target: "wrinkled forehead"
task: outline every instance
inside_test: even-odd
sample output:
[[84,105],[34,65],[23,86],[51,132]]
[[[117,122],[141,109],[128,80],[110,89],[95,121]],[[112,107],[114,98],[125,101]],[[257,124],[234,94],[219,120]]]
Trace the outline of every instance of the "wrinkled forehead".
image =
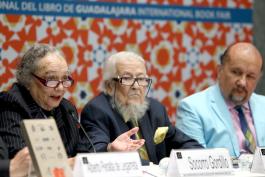
[[146,67],[144,61],[135,59],[133,58],[130,58],[126,59],[117,61],[116,67],[117,69],[118,74],[122,75],[125,74],[129,74],[134,75],[136,76],[141,74],[142,75],[146,75]]
[[58,55],[55,53],[50,53],[48,54],[37,62],[37,67],[42,73],[53,72],[68,72],[68,66],[66,61],[62,56]]

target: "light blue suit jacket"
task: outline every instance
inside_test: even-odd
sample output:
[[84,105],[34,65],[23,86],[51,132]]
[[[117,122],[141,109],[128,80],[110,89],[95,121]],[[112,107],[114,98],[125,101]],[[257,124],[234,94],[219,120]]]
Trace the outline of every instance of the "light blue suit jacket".
[[[228,149],[231,156],[240,156],[240,151],[235,129],[234,130],[232,119],[230,113],[223,97],[219,88],[218,84],[215,85],[210,87],[205,90],[198,93],[192,95],[182,100],[178,106],[177,115],[176,127],[183,131],[186,134],[195,139],[206,148],[214,148],[223,147]],[[255,131],[256,129],[257,142],[258,146],[265,146],[265,97],[254,93],[251,96],[249,101],[250,107],[254,121]]]

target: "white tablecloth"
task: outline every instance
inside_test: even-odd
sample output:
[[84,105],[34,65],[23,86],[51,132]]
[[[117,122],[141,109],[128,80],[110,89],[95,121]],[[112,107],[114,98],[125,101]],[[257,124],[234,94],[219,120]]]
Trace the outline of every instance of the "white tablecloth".
[[[160,169],[158,165],[152,165],[148,166],[144,166],[142,167],[143,173],[143,177],[166,177],[165,171],[161,169]],[[238,169],[234,169],[234,170],[231,175],[223,175],[213,176],[216,177],[265,177],[265,172],[264,174],[256,173],[251,173],[250,171]],[[213,177],[211,176],[206,176],[209,177]],[[198,177],[197,175],[196,177]]]

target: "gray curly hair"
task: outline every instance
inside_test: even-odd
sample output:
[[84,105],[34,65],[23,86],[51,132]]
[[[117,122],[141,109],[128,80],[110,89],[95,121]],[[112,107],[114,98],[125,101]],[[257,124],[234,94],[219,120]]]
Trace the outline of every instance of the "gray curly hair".
[[54,53],[59,56],[59,57],[64,58],[63,54],[57,49],[54,47],[47,44],[36,44],[33,46],[28,50],[27,50],[20,61],[17,66],[16,77],[18,83],[28,88],[32,80],[32,73],[35,73],[36,70],[38,70],[38,61],[43,58],[48,54],[50,53]]

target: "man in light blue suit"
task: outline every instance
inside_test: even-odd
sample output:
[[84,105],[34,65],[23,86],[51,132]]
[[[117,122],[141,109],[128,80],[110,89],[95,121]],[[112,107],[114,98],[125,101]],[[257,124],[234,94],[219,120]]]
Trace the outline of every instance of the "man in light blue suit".
[[228,149],[231,156],[235,156],[237,157],[242,153],[251,153],[245,144],[247,141],[245,135],[241,129],[242,125],[238,112],[235,109],[236,106],[241,106],[243,110],[245,119],[247,122],[247,126],[254,138],[254,144],[258,146],[265,146],[265,97],[257,94],[253,93],[262,74],[262,57],[258,50],[251,43],[240,42],[232,45],[227,49],[221,57],[221,63],[218,67],[218,83],[205,90],[194,94],[182,100],[178,106],[176,126],[186,134],[195,139],[206,148],[212,148],[223,147]]

